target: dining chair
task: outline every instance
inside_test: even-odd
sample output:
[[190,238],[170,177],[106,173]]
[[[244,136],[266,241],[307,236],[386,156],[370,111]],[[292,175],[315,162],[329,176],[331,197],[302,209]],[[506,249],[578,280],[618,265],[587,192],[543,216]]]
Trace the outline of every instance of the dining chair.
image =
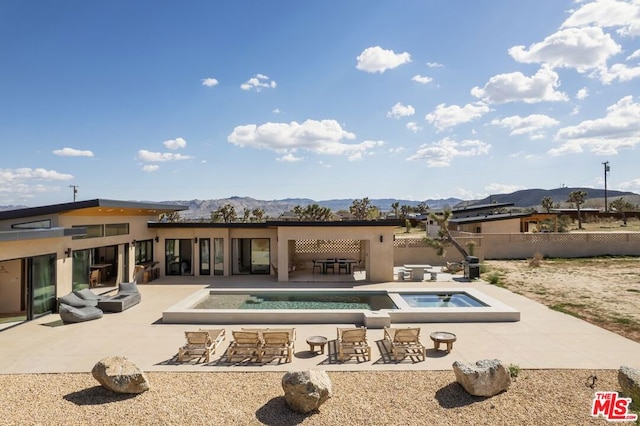
[[325,272],[327,272],[330,268],[335,275],[335,259],[327,259],[326,261],[325,268]]

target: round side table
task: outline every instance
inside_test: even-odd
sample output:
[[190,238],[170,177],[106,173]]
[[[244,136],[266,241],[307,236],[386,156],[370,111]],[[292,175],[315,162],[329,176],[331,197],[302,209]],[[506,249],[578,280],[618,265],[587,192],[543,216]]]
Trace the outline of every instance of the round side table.
[[434,332],[429,335],[431,339],[434,343],[434,349],[439,351],[440,344],[445,342],[447,350],[446,348],[447,353],[451,352],[453,346],[453,342],[455,342],[457,338],[455,334],[448,332],[437,331],[439,332]]

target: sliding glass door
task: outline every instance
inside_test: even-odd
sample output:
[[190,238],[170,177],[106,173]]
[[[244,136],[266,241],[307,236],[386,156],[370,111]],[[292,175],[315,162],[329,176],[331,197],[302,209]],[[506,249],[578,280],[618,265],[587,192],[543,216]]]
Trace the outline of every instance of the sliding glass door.
[[166,268],[165,275],[193,275],[192,269],[193,249],[193,240],[189,239],[167,239],[165,242]]
[[28,258],[26,263],[27,275],[27,292],[29,296],[29,302],[27,306],[27,319],[30,320],[54,311],[56,304],[56,254],[45,255]]
[[232,257],[233,265],[232,274],[270,274],[270,240],[267,238],[254,238],[252,239],[232,239]]

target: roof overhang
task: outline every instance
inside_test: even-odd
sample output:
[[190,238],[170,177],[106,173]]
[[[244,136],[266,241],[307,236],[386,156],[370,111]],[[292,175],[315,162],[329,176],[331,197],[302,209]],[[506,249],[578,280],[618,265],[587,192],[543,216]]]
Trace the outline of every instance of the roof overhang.
[[58,228],[39,229],[17,230],[0,232],[0,242],[15,241],[40,239],[51,238],[57,238],[79,236],[86,234],[86,228],[64,228],[60,227]]

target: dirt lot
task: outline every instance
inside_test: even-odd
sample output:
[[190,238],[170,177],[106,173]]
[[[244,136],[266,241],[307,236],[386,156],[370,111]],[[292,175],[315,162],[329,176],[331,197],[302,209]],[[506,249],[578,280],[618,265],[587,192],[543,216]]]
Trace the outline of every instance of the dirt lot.
[[640,258],[591,258],[589,259],[543,259],[538,266],[530,266],[531,260],[509,261],[485,261],[483,279],[544,304],[553,309],[578,317],[640,343]]

